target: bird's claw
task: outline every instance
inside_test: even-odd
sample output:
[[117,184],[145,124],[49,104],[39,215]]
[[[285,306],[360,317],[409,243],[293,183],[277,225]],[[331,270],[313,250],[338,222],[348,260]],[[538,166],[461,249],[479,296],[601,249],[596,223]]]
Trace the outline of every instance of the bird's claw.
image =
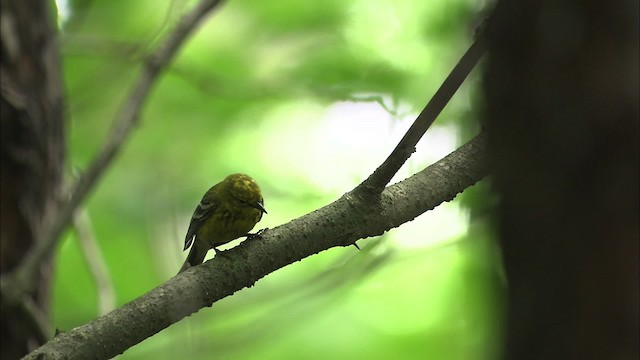
[[269,228],[264,228],[259,230],[255,233],[248,233],[246,236],[247,240],[251,240],[255,238],[262,238],[262,233],[263,233]]

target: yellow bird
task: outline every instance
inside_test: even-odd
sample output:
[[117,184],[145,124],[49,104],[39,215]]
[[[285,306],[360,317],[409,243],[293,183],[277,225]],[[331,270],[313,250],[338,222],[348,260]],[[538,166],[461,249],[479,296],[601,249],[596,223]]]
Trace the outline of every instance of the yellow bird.
[[216,247],[243,236],[247,236],[249,232],[260,220],[263,213],[267,213],[264,207],[264,201],[259,187],[255,180],[245,174],[232,174],[208,190],[196,208],[190,222],[186,236],[184,250],[191,249],[184,263],[179,272],[180,273],[191,267],[202,263],[208,251],[212,248],[217,252]]

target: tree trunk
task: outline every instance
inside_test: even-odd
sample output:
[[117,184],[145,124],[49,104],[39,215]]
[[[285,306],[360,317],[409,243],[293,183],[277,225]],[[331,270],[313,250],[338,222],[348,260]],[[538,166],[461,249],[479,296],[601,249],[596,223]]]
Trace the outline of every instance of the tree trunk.
[[[0,233],[0,274],[5,274],[15,269],[33,244],[41,239],[51,212],[57,208],[60,201],[64,158],[63,103],[60,76],[59,58],[55,35],[55,27],[49,9],[49,2],[43,0],[1,1],[2,20],[1,35],[1,108],[0,119],[1,152]],[[42,336],[35,327],[31,314],[22,306],[7,308],[3,306],[1,318],[2,342],[0,357],[4,359],[13,359],[21,357],[42,343]],[[50,260],[42,265],[36,290],[27,296],[36,306],[36,310],[47,317],[49,300],[48,292],[51,275]]]
[[495,186],[502,199],[498,222],[509,286],[509,309],[505,332],[505,359],[637,359],[639,355],[639,180],[638,1],[553,0],[529,1],[500,2],[488,26],[489,55],[484,84],[487,98],[486,126],[489,134],[489,153]]

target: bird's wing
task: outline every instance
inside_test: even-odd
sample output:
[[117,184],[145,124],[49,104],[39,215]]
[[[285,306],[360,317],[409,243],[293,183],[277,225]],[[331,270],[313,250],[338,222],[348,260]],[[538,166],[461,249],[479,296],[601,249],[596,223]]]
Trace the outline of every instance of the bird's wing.
[[219,201],[215,199],[206,199],[206,195],[201,201],[196,208],[192,217],[190,223],[185,239],[185,245],[183,250],[187,250],[191,245],[193,243],[194,237],[197,231],[206,220],[216,209],[219,205]]

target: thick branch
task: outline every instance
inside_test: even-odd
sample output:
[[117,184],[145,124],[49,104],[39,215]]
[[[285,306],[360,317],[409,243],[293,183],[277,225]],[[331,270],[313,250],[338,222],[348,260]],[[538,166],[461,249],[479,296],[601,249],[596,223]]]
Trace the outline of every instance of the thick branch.
[[358,191],[362,191],[366,194],[379,194],[415,150],[416,145],[441,112],[463,82],[479,61],[486,49],[483,35],[479,34],[475,41],[463,56],[425,107],[407,132],[387,159],[358,187]]
[[28,253],[17,270],[9,275],[2,278],[1,285],[2,293],[8,302],[19,301],[20,294],[25,290],[15,290],[31,286],[39,265],[47,255],[52,252],[61,234],[70,222],[74,212],[94,187],[119,152],[123,144],[139,120],[139,113],[159,73],[173,58],[182,44],[209,12],[219,4],[222,0],[202,0],[194,9],[183,17],[164,43],[152,54],[148,57],[140,75],[126,101],[115,118],[113,127],[108,137],[92,163],[70,190],[70,198],[62,206],[48,225],[43,237]]
[[304,258],[336,246],[347,246],[359,239],[379,235],[388,230],[409,221],[455,196],[487,175],[487,168],[485,164],[485,138],[480,135],[446,157],[417,174],[384,190],[381,194],[381,201],[375,205],[359,202],[352,192],[346,194],[335,202],[313,212],[263,233],[263,238],[246,241],[201,266],[194,267],[120,308],[87,324],[60,335],[26,357],[27,359],[94,358],[104,359],[113,357],[185,317],[241,289],[252,286],[255,282],[274,271]]

